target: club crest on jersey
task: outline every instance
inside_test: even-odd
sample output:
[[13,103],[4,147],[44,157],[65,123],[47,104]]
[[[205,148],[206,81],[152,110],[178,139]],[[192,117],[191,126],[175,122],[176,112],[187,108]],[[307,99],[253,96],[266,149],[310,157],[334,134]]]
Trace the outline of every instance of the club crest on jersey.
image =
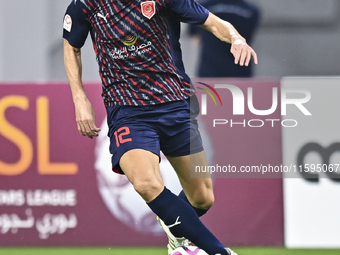
[[68,15],[65,15],[63,28],[69,32],[71,32],[72,24],[72,20],[71,16],[67,14]]
[[153,1],[145,1],[147,2],[142,2],[141,5],[142,14],[147,18],[150,19],[153,17],[156,12],[155,2]]

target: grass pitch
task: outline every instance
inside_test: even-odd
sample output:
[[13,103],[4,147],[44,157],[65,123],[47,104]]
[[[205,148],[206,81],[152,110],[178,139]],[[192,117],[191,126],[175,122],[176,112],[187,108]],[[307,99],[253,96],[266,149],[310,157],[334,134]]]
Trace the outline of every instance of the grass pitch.
[[[26,248],[22,247],[18,248],[8,248],[0,247],[0,254],[3,255],[110,255],[167,255],[167,251],[165,247],[133,247],[123,248],[111,247],[95,248],[91,247],[87,248],[86,247],[78,248],[55,248],[51,247],[45,248],[34,248],[30,247]],[[240,247],[231,248],[240,255],[321,255],[340,255],[340,249],[288,249],[280,247],[248,247],[244,248]]]

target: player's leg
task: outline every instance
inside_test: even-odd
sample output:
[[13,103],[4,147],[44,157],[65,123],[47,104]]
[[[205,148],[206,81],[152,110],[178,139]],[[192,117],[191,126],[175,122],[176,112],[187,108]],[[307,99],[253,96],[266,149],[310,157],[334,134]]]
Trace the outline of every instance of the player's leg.
[[210,208],[214,202],[214,198],[212,181],[209,173],[200,173],[200,178],[190,178],[190,171],[194,171],[195,166],[207,166],[207,162],[206,157],[204,151],[185,156],[173,157],[167,157],[170,162],[174,168],[177,174],[183,189],[179,196],[184,200],[190,204],[195,210],[199,217],[205,214]]
[[[169,162],[170,161],[176,172],[183,188],[182,192],[179,195],[182,199],[192,206],[196,213],[198,217],[202,216],[209,210],[213,203],[214,199],[212,181],[209,173],[202,173],[198,176],[202,178],[190,178],[190,170],[193,171],[197,165],[200,166],[206,166],[207,163],[204,151],[200,151],[202,152],[191,154],[193,155],[188,156],[172,157],[168,157]],[[178,240],[171,232],[169,228],[164,223],[160,221],[161,225],[165,231],[168,235],[169,239],[168,250],[173,250],[177,247],[171,244],[176,243],[176,240]],[[232,255],[238,255],[230,249],[226,248],[228,252]]]
[[169,137],[165,136],[166,142],[161,144],[161,148],[174,168],[178,176],[183,189],[183,190],[179,195],[182,199],[192,205],[199,217],[205,214],[212,205],[214,201],[212,182],[209,173],[200,173],[199,178],[190,178],[190,170],[193,171],[195,166],[205,167],[208,165],[203,148],[201,136],[198,127],[197,117],[199,113],[199,104],[196,96],[192,96],[190,99],[185,101],[187,103],[184,107],[187,111],[182,111],[185,121],[176,125],[178,133]]
[[148,151],[140,149],[134,149],[126,152],[121,158],[119,162],[122,170],[134,186],[135,190],[140,194],[159,218],[167,225],[171,227],[174,234],[187,238],[212,255],[218,254],[225,255],[229,253],[224,247],[208,229],[203,225],[190,205],[164,187],[160,174],[158,161],[159,159],[157,155]]
[[164,188],[164,184],[159,170],[159,159],[158,155],[146,150],[140,149],[134,149],[126,152],[121,158],[119,163],[122,170],[134,187],[135,189],[147,203],[151,202],[153,200],[162,192]]
[[[223,246],[221,242],[207,229],[199,219],[199,216],[205,213],[212,205],[214,201],[212,186],[212,182],[208,173],[204,178],[194,179],[190,179],[190,167],[197,165],[206,166],[207,163],[203,149],[201,137],[198,130],[197,117],[199,110],[197,98],[194,95],[190,100],[186,100],[180,103],[183,105],[177,107],[176,112],[172,115],[163,121],[164,124],[160,127],[160,142],[161,149],[175,168],[181,183],[188,196],[188,199],[183,192],[175,198],[182,201],[182,206],[191,210],[186,209],[180,220],[172,221],[166,221],[161,217],[161,224],[169,238],[169,243],[168,247],[180,237],[185,237],[202,249],[211,255],[220,254],[231,254],[231,251]],[[172,104],[181,104],[175,102]]]

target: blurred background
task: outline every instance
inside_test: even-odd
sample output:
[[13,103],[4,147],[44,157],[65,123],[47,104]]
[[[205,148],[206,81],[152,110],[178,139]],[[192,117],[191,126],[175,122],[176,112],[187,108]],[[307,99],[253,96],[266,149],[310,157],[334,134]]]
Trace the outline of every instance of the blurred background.
[[[254,70],[254,76],[259,77],[277,77],[297,75],[339,75],[340,54],[337,54],[340,40],[340,2],[336,0],[249,0],[258,6],[261,14],[259,26],[255,32],[252,45],[259,57],[259,64]],[[70,0],[32,0],[28,1],[22,0],[12,1],[0,0],[0,81],[57,81],[66,80],[63,64],[63,47],[62,33],[63,15]],[[192,78],[197,75],[198,55],[200,49],[199,45],[193,44],[192,39],[187,31],[188,26],[183,26],[182,41],[185,65],[188,73]],[[90,40],[89,39],[83,51],[84,75],[84,80],[91,81],[98,81],[97,67]]]

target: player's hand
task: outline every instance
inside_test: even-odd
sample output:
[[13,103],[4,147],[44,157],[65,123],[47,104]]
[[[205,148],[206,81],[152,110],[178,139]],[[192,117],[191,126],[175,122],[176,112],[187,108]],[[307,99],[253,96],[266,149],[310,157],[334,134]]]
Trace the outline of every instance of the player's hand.
[[83,99],[76,98],[74,101],[75,104],[76,118],[78,129],[79,132],[84,136],[91,138],[96,137],[98,136],[98,132],[100,132],[100,129],[96,127],[95,122],[95,113],[92,106],[90,102],[87,98]]
[[255,52],[246,42],[243,38],[241,39],[236,39],[232,44],[230,52],[234,55],[235,60],[235,64],[239,64],[241,66],[248,66],[252,57],[253,57],[255,65],[256,64],[258,64],[257,54]]

